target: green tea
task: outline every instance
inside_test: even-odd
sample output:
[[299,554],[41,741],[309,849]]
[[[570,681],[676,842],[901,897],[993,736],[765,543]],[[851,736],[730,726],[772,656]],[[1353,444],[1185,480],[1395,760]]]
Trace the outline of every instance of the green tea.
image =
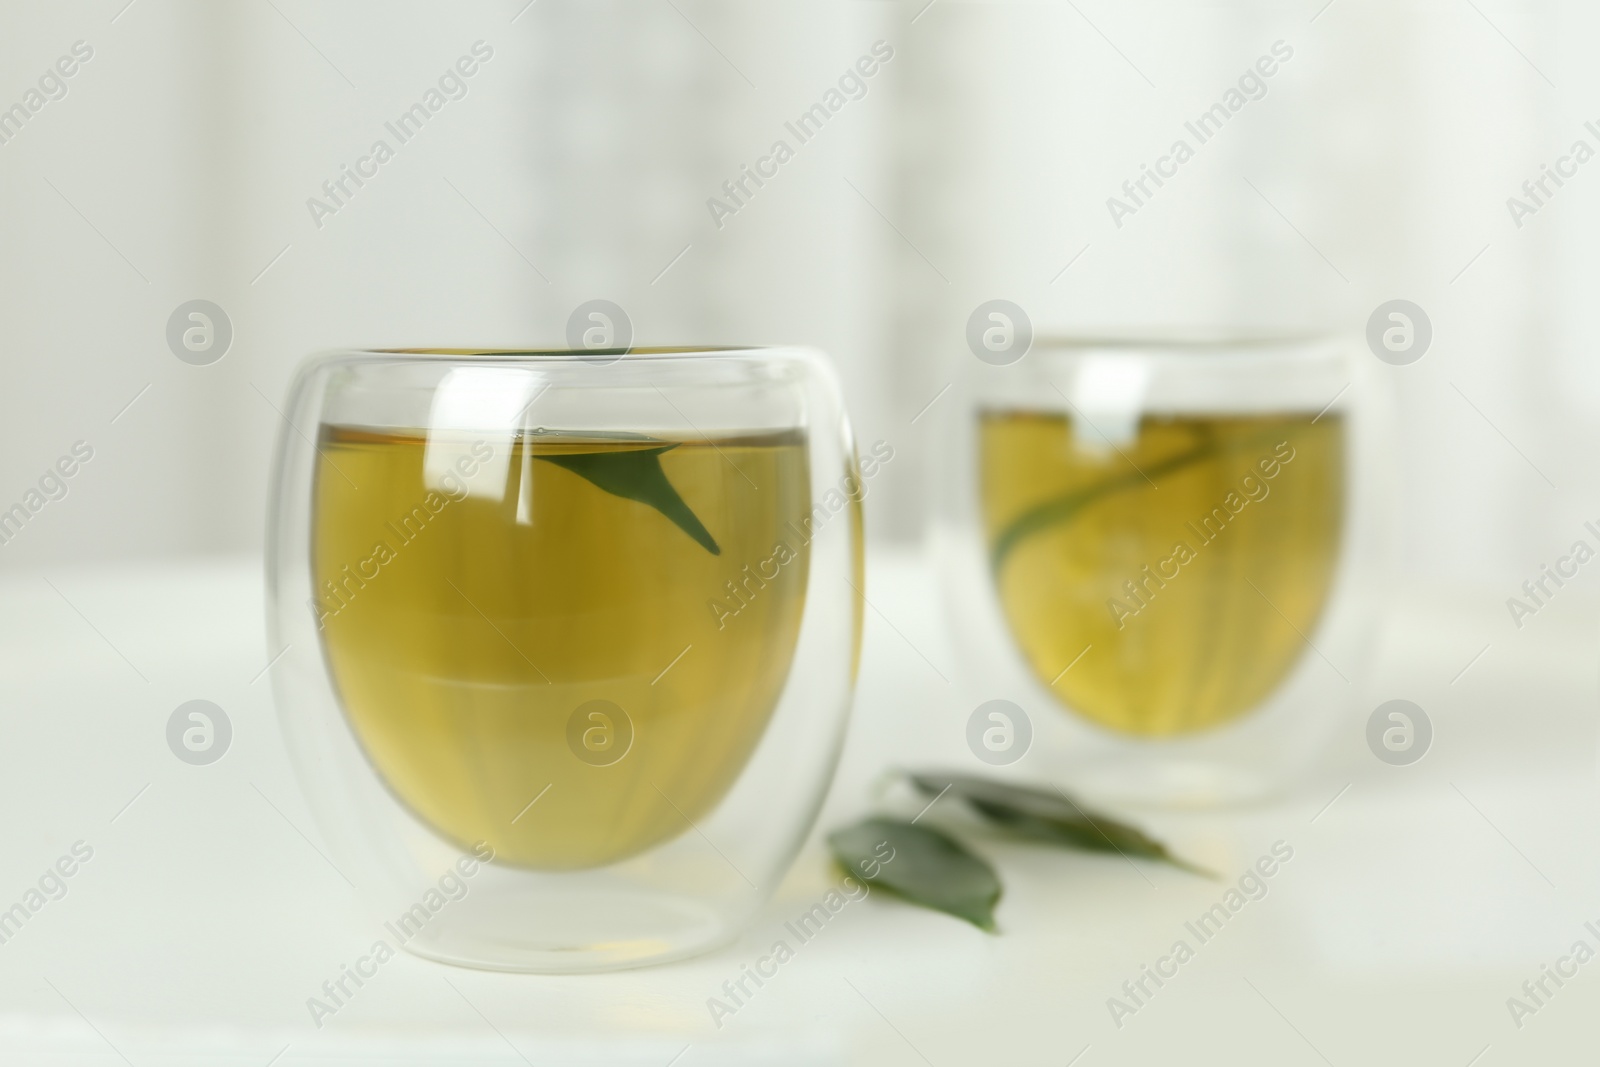
[[809,560],[805,543],[787,531],[809,514],[809,471],[804,437],[797,433],[674,442],[628,435],[592,436],[531,432],[498,442],[329,426],[321,431],[313,526],[313,558],[323,645],[342,706],[364,751],[393,795],[436,831],[464,847],[487,840],[499,861],[541,869],[587,868],[619,861],[687,831],[722,800],[759,741],[787,679],[802,615]]
[[1344,433],[1339,416],[1145,417],[1134,439],[1114,448],[1094,434],[1075,434],[1072,421],[1058,414],[992,410],[980,416],[981,511],[992,569],[1005,619],[1033,674],[1069,708],[1104,727],[1145,736],[1177,735],[1229,722],[1256,707],[1280,684],[1305,651],[1329,592],[1339,552],[1344,498]]

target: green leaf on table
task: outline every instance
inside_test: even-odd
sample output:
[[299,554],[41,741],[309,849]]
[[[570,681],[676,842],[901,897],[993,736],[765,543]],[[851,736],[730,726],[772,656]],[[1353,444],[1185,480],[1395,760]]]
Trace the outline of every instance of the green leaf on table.
[[912,903],[943,912],[965,920],[986,931],[995,932],[993,912],[1003,890],[991,865],[942,831],[898,819],[871,817],[829,835],[829,843],[840,866],[873,887],[886,889]]
[[610,494],[642,503],[657,510],[713,555],[721,555],[720,546],[668,480],[660,462],[660,454],[677,447],[674,442],[658,447],[587,453],[538,454],[534,458],[555,464],[575,473]]
[[985,820],[1020,837],[1088,851],[1116,852],[1125,856],[1158,860],[1213,879],[1217,875],[1175,856],[1165,846],[1136,827],[1091,810],[1059,789],[1048,790],[967,775],[938,772],[916,772],[906,775],[913,786],[927,797],[938,797],[945,794],[962,801]]

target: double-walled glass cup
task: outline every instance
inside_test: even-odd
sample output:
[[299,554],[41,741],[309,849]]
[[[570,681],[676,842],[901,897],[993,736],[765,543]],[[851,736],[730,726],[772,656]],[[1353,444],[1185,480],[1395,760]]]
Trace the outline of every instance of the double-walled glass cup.
[[776,886],[807,834],[835,766],[852,691],[861,624],[861,516],[854,450],[835,378],[820,355],[799,349],[599,352],[349,351],[312,358],[295,378],[278,447],[269,525],[268,609],[277,707],[295,765],[338,867],[379,906],[386,943],[435,959],[490,968],[542,971],[600,970],[686,956],[728,939]]
[[935,536],[975,699],[1008,699],[1030,717],[1037,754],[1064,785],[1119,803],[1182,806],[1239,802],[1278,791],[1316,756],[1345,711],[1355,709],[1373,628],[1384,541],[1373,477],[1386,463],[1377,446],[1371,367],[1339,338],[1276,340],[1068,340],[1039,342],[1009,365],[974,362],[945,433],[947,488]]

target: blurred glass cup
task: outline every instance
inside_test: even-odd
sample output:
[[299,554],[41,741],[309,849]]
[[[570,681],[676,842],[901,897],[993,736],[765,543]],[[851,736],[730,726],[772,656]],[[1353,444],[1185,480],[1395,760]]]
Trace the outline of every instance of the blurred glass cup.
[[1366,669],[1384,553],[1378,439],[1371,368],[1355,347],[1336,338],[1215,340],[1039,339],[1021,359],[970,361],[960,403],[949,406],[943,499],[934,537],[967,670],[984,697],[1007,696],[1029,711],[1043,756],[1076,790],[1123,804],[1186,806],[1240,802],[1276,792],[1313,760],[1354,700]]
[[861,623],[861,491],[837,383],[822,357],[802,349],[578,352],[354,351],[318,356],[299,369],[280,436],[271,504],[268,591],[277,707],[299,775],[341,871],[376,900],[392,937],[419,955],[488,968],[540,971],[599,970],[683,957],[729,939],[778,883],[805,837],[835,765],[852,689]]

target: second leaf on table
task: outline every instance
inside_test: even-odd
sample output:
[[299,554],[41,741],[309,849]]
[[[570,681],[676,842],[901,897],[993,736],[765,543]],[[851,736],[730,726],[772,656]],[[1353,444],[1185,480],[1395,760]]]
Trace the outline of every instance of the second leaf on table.
[[1126,856],[1158,860],[1206,877],[1215,878],[1215,874],[1175,856],[1166,846],[1134,826],[1098,812],[1094,812],[1058,788],[1044,789],[958,773],[935,771],[906,772],[906,779],[921,793],[931,798],[947,795],[960,800],[987,822],[1021,837],[1088,851],[1113,852]]

